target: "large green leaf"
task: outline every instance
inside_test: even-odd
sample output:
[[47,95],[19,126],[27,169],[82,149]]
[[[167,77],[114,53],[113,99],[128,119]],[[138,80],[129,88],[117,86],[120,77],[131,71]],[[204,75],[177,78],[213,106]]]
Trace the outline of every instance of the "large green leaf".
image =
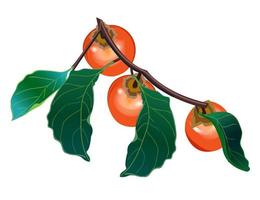
[[11,102],[11,107],[13,118],[13,120],[18,118],[24,115],[33,109],[37,107],[43,103],[46,99],[63,85],[66,79],[68,71],[62,72],[46,71],[40,70],[26,76],[18,85],[12,97]]
[[169,98],[162,95],[158,92],[150,90],[140,85],[141,90],[142,94],[143,103],[143,107],[138,119],[136,127],[136,135],[134,139],[128,147],[128,151],[126,161],[126,168],[121,174],[122,177],[130,175],[145,176],[149,175],[153,169],[161,167],[166,159],[172,158],[172,155],[176,148],[175,146],[176,132],[174,119],[170,107],[169,102]]
[[88,148],[89,148],[92,131],[92,127],[90,124],[90,116],[92,111],[94,99],[93,94],[93,87],[103,69],[97,70],[84,69],[79,71],[72,71],[69,76],[68,79],[56,95],[52,103],[50,111],[48,115],[48,126],[53,129],[54,136],[61,144],[65,152],[71,154],[80,156],[85,160],[89,161],[89,157],[87,153]]
[[240,144],[241,139],[242,135],[242,131],[238,121],[232,114],[225,112],[213,112],[215,113],[207,114],[199,114],[203,117],[204,117],[212,122],[216,129],[220,138],[222,146],[223,151],[226,158],[231,164],[239,169],[246,171],[250,170],[248,161],[245,157],[244,152]]

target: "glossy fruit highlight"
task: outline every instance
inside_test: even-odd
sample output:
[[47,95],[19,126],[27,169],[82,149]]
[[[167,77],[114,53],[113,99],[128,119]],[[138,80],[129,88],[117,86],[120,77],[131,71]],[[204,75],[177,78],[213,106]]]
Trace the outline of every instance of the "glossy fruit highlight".
[[[123,125],[132,127],[136,125],[137,120],[143,106],[142,101],[141,93],[140,89],[138,85],[135,87],[134,86],[135,79],[130,75],[126,75],[120,77],[113,82],[110,87],[108,93],[107,98],[109,110],[116,121]],[[143,78],[141,78],[141,82],[148,88],[152,90],[155,90],[152,84],[148,81]]]

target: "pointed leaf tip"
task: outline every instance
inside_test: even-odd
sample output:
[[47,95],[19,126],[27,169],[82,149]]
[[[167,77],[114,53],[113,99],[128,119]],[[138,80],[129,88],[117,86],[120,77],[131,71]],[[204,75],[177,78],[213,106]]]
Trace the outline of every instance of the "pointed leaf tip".
[[175,146],[176,134],[175,124],[172,112],[170,108],[169,98],[162,95],[158,92],[150,90],[142,86],[141,87],[142,97],[143,103],[143,107],[138,119],[136,127],[136,134],[135,138],[128,147],[128,151],[126,161],[126,168],[120,175],[121,177],[125,177],[129,175],[134,175],[144,177],[149,175],[153,170],[162,166],[166,159],[170,159],[172,155],[176,148]]
[[82,157],[85,161],[90,161],[89,155],[87,153],[90,144],[92,132],[92,127],[89,120],[93,107],[94,100],[93,89],[94,85],[98,78],[102,70],[96,70],[85,69],[77,71],[72,71],[69,76],[65,83],[55,96],[51,105],[50,111],[47,117],[48,119],[48,126],[53,129],[54,138],[59,141],[62,145],[63,151],[69,154],[76,155]]
[[234,117],[231,113],[225,112],[213,112],[215,113],[207,114],[199,114],[203,117],[211,121],[213,125],[214,125],[220,138],[223,152],[228,162],[237,168],[244,171],[248,171],[250,170],[249,166],[249,162],[246,158],[244,152],[240,143],[241,142],[242,134],[242,130],[238,121],[235,116]]

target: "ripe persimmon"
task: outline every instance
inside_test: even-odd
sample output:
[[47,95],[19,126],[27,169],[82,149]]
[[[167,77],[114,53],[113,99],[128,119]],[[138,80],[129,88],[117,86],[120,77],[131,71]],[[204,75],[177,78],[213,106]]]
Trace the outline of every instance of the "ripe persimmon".
[[[186,135],[191,144],[196,148],[202,151],[213,151],[217,150],[221,148],[221,142],[218,134],[213,124],[208,120],[199,116],[198,112],[203,112],[199,109],[193,108],[189,113],[186,119],[185,128]],[[208,102],[206,109],[205,108],[206,113],[219,112],[225,112],[226,110],[220,105],[214,102]]]
[[[118,122],[123,125],[132,127],[136,125],[138,117],[140,113],[143,106],[142,100],[141,93],[139,86],[134,84],[135,80],[131,75],[126,75],[118,78],[112,83],[109,89],[107,97],[108,105],[110,111],[114,119]],[[140,81],[143,85],[149,89],[154,90],[155,90],[152,84],[148,81],[141,77]]]
[[[112,49],[107,43],[105,39],[99,34],[85,55],[85,59],[92,68],[101,68],[112,60],[116,60],[117,56]],[[113,25],[107,25],[106,27],[110,36],[115,44],[124,55],[132,62],[135,56],[135,44],[133,39],[129,32],[119,26]],[[128,66],[123,63],[122,61],[118,61],[112,65],[108,68],[104,70],[102,74],[109,76],[113,76],[118,75],[124,72],[128,69]],[[87,36],[84,41],[83,48],[84,50],[92,39],[95,33],[96,29],[93,29]]]

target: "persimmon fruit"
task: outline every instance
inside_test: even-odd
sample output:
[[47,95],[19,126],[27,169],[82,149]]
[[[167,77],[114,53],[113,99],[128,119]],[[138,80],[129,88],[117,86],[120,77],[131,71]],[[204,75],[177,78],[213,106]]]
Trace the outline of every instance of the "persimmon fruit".
[[[202,151],[213,151],[217,150],[221,148],[221,142],[218,134],[213,124],[208,120],[199,116],[198,112],[202,112],[202,110],[200,109],[193,108],[189,113],[186,119],[185,128],[186,135],[191,144],[196,148]],[[207,114],[214,112],[225,112],[226,110],[220,105],[214,102],[212,102],[208,101],[208,105],[205,110]]]
[[[85,58],[89,65],[94,69],[101,68],[106,64],[117,58],[117,56],[114,52],[112,48],[108,45],[106,41],[99,33],[94,42],[86,53]],[[115,44],[126,58],[132,62],[135,56],[135,43],[132,37],[128,31],[119,26],[113,25],[107,25],[106,27],[110,36]],[[121,60],[112,65],[101,73],[108,76],[115,76],[125,72],[128,68],[127,64],[126,66]],[[97,29],[94,29],[87,35],[84,41],[83,45],[83,49],[87,48],[86,47],[92,39]]]
[[[108,92],[107,97],[108,106],[111,113],[114,119],[119,123],[123,125],[131,127],[136,126],[137,120],[143,106],[141,94],[141,92],[138,84],[134,84],[134,83],[136,79],[130,75],[125,75],[116,79],[111,85]],[[140,82],[146,87],[151,90],[155,90],[152,84],[141,76]]]

